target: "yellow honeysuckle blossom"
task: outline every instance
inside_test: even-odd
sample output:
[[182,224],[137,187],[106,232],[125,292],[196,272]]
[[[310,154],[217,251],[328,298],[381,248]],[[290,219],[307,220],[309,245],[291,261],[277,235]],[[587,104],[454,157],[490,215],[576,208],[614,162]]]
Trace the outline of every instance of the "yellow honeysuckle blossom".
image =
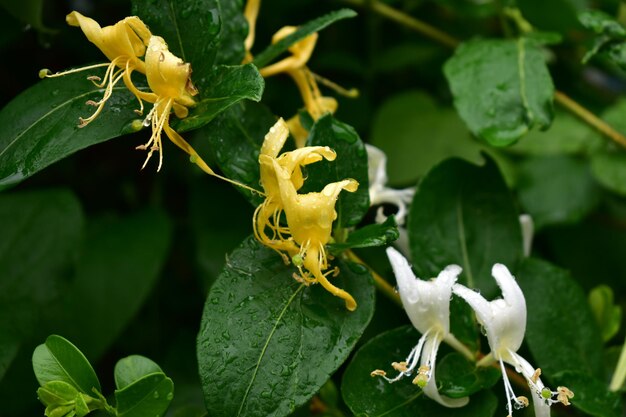
[[248,34],[244,42],[245,52],[245,56],[243,61],[244,65],[246,63],[252,62],[253,58],[251,51],[253,45],[255,40],[256,22],[258,15],[260,7],[261,0],[248,0],[244,9],[244,16],[248,24]]
[[[265,191],[266,199],[256,210],[254,218],[255,237],[265,245],[280,252],[286,262],[292,261],[300,272],[296,278],[307,284],[319,283],[332,294],[343,299],[348,310],[353,311],[356,307],[356,302],[350,294],[330,283],[327,276],[339,272],[337,268],[327,271],[329,267],[325,246],[330,241],[333,221],[337,218],[335,204],[342,189],[353,193],[358,188],[358,182],[352,179],[347,179],[326,185],[322,191],[303,194],[298,193],[304,182],[300,167],[325,159],[332,161],[337,155],[328,147],[305,147],[278,155],[288,135],[286,123],[281,118],[270,130],[263,145],[259,159],[261,170],[261,183]],[[279,222],[283,211],[287,220],[287,226],[281,226]],[[272,231],[271,239],[265,232],[267,227]]]
[[95,119],[102,110],[106,102],[111,96],[115,85],[122,79],[127,88],[139,99],[140,107],[139,113],[143,112],[143,104],[140,98],[142,94],[134,85],[131,79],[131,75],[134,70],[145,74],[146,70],[145,63],[140,59],[146,52],[146,47],[151,36],[149,29],[137,16],[131,16],[124,19],[111,26],[101,27],[96,21],[77,12],[73,11],[66,16],[67,23],[72,26],[80,27],[89,41],[96,45],[111,62],[89,66],[58,73],[52,74],[46,69],[40,70],[40,78],[55,77],[86,70],[102,67],[107,67],[103,78],[93,76],[87,77],[97,88],[104,88],[103,98],[96,102],[91,100],[86,103],[97,107],[95,112],[86,119],[80,118],[79,127],[84,127]]

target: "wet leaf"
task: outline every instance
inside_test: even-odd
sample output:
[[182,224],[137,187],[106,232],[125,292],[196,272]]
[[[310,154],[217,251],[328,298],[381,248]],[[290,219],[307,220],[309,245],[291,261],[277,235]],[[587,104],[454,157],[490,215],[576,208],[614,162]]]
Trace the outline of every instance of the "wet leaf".
[[174,386],[173,381],[161,372],[155,372],[147,375],[124,387],[115,391],[115,396],[117,412],[117,416],[123,417],[163,416],[173,398],[174,392]]

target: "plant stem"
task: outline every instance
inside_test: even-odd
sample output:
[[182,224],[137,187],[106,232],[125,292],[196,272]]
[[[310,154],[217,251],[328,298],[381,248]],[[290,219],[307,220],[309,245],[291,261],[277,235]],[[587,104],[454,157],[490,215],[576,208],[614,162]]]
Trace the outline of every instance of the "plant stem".
[[349,259],[368,268],[374,280],[374,283],[377,289],[381,291],[385,295],[392,301],[400,307],[402,308],[402,303],[400,298],[397,292],[389,282],[387,281],[356,255],[352,250],[348,250],[346,253]]
[[[373,11],[423,35],[443,45],[454,49],[459,45],[460,41],[444,32],[401,11],[395,9],[377,0],[341,0],[345,3],[359,7],[367,8]],[[588,124],[596,129],[602,134],[626,149],[626,137],[620,133],[615,129],[578,103],[569,97],[564,93],[557,90],[554,97],[556,102]]]
[[562,92],[557,90],[555,93],[555,100],[566,109],[600,132],[620,145],[626,148],[626,137],[620,133],[611,126],[585,108]]
[[618,391],[623,385],[626,378],[626,341],[622,348],[622,350],[616,367],[609,386],[609,390],[614,391]]
[[412,17],[377,0],[342,0],[346,3],[359,7],[367,7],[374,11],[380,15],[388,18],[400,24],[439,42],[442,45],[452,48],[456,48],[460,42],[458,40],[444,32],[426,23]]

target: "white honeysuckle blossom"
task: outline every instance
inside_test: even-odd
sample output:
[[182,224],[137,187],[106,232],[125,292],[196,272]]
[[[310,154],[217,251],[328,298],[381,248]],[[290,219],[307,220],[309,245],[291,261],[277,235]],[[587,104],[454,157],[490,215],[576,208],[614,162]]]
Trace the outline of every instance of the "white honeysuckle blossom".
[[450,301],[452,294],[452,287],[461,271],[460,267],[456,265],[447,266],[434,280],[426,281],[416,278],[405,257],[392,247],[386,250],[396,277],[399,293],[405,310],[415,328],[423,334],[404,362],[391,364],[400,373],[394,378],[388,378],[384,371],[378,370],[372,372],[372,376],[383,376],[387,381],[392,383],[412,374],[417,369],[417,375],[412,382],[419,386],[428,397],[447,407],[462,407],[469,402],[469,397],[457,398],[450,398],[439,394],[436,383],[435,372],[435,365],[438,348],[443,340],[472,358],[472,354],[449,332]]
[[[395,215],[395,219],[398,225],[402,226],[408,213],[408,205],[412,200],[415,190],[414,188],[408,188],[400,190],[390,188],[386,186],[388,179],[386,169],[387,158],[383,151],[372,145],[365,144],[368,157],[368,166],[369,188],[370,204],[373,206],[387,203],[392,204],[398,207],[398,211]],[[381,223],[386,220],[382,207],[377,211],[376,222]]]
[[502,292],[502,297],[489,302],[477,292],[459,284],[454,284],[453,292],[464,299],[474,310],[478,320],[485,330],[491,352],[480,361],[478,365],[487,366],[498,360],[502,373],[507,400],[507,408],[510,417],[514,408],[518,409],[528,406],[528,399],[523,396],[516,396],[506,373],[504,363],[508,363],[524,376],[532,393],[535,413],[536,417],[550,417],[550,405],[559,402],[569,406],[569,398],[573,398],[573,393],[565,387],[558,387],[556,391],[552,391],[544,386],[540,378],[541,370],[533,367],[521,356],[517,352],[521,345],[525,334],[527,312],[524,294],[505,265],[495,264],[492,269],[492,274]]

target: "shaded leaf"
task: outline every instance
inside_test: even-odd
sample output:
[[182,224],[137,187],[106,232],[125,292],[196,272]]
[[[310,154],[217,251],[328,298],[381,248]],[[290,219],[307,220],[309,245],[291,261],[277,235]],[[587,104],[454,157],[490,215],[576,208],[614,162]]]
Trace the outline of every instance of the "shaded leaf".
[[136,381],[150,374],[157,373],[162,373],[162,369],[153,361],[148,358],[138,355],[132,355],[118,361],[115,366],[114,371],[114,376],[116,388],[120,390],[132,384]]
[[[258,157],[264,138],[277,119],[264,105],[249,102],[245,102],[234,106],[220,116],[214,121],[203,129],[200,133],[209,143],[219,166],[227,177],[245,184],[253,188],[260,189],[260,177]],[[255,207],[262,203],[264,197],[244,190],[240,190]]]
[[49,34],[57,32],[56,31],[47,27],[46,26],[43,21],[43,10],[44,0],[27,0],[21,1],[1,0],[0,5],[6,9],[12,16],[18,19],[22,22],[31,26],[40,32]]
[[132,13],[139,16],[149,27],[153,35],[160,36],[165,39],[171,52],[185,61],[191,63],[194,74],[193,79],[198,87],[205,87],[207,78],[211,71],[216,57],[222,23],[218,0],[132,0]]
[[319,32],[330,24],[342,19],[354,17],[358,14],[352,10],[348,9],[341,9],[327,14],[310,21],[302,25],[299,25],[298,29],[278,42],[268,47],[262,52],[255,56],[253,63],[259,68],[266,66],[288,49],[292,45],[302,39],[315,32]]
[[623,196],[626,196],[626,153],[598,152],[591,157],[591,171],[595,179],[603,186],[611,191]]
[[619,417],[623,415],[623,403],[619,394],[609,391],[605,383],[598,379],[578,370],[567,370],[554,375],[555,384],[567,386],[576,395],[570,400],[572,406],[594,417]]
[[537,230],[549,225],[578,222],[598,206],[601,196],[600,189],[592,178],[587,161],[577,159],[565,156],[553,156],[555,157],[533,158],[522,162],[519,166],[520,170],[518,183],[519,195],[524,211],[531,215]]
[[348,227],[357,225],[361,220],[369,208],[369,192],[368,159],[364,144],[353,127],[337,120],[331,115],[326,115],[316,121],[309,135],[306,146],[328,146],[336,152],[337,156],[334,161],[323,161],[307,166],[308,177],[300,193],[304,193],[312,191],[321,191],[326,184],[343,180],[349,178],[355,179],[359,184],[357,191],[352,193],[348,192],[342,192],[335,206],[338,216],[334,227]]
[[603,341],[606,342],[616,335],[620,328],[622,316],[622,309],[620,305],[614,303],[614,294],[612,288],[606,285],[600,285],[595,287],[589,292],[588,299],[591,310],[596,320],[596,323],[599,327]]
[[[471,398],[468,405],[459,409],[445,408],[423,395],[421,389],[412,383],[412,377],[407,377],[392,384],[379,377],[371,377],[370,373],[376,369],[386,370],[390,378],[398,373],[391,367],[391,363],[404,360],[419,340],[420,334],[411,326],[404,326],[381,334],[370,340],[359,349],[345,371],[342,381],[341,390],[344,401],[356,416],[380,417],[449,416],[492,416],[496,410],[497,400],[491,392],[485,391]],[[499,372],[488,368],[476,369],[472,363],[454,353],[444,356],[444,349],[442,345],[436,370],[436,378],[441,394],[459,397],[473,394],[494,384],[499,379]],[[458,367],[456,371],[450,367]]]
[[478,288],[488,298],[498,293],[495,281],[491,276],[492,265],[497,262],[503,263],[513,270],[522,255],[522,237],[515,204],[495,164],[489,159],[482,168],[458,159],[449,159],[434,167],[418,186],[409,214],[408,229],[413,266],[418,276],[424,279],[435,276],[449,264],[458,264],[464,269],[458,280],[471,288]]
[[526,0],[515,3],[523,15],[534,27],[545,30],[554,30],[563,33],[567,33],[580,28],[580,23],[578,19],[578,12],[588,7],[587,0],[554,0],[547,2],[539,0]]
[[209,414],[216,417],[253,416],[286,416],[316,393],[349,354],[372,316],[374,304],[374,291],[369,274],[364,267],[337,259],[335,263],[341,271],[333,282],[353,295],[359,305],[354,312],[347,311],[343,300],[333,296],[319,285],[306,286],[294,280],[292,276],[296,268],[284,264],[280,256],[249,238],[229,256],[227,265],[212,287],[206,301],[198,342],[198,358],[201,378]]
[[399,238],[399,234],[398,227],[393,216],[389,216],[383,224],[370,224],[351,233],[345,242],[338,243],[330,243],[328,247],[331,253],[336,254],[347,249],[354,248],[360,248],[382,246],[388,245]]
[[[130,124],[139,117],[132,111],[138,108],[138,103],[125,87],[119,85],[113,88],[113,95],[107,102],[102,112],[94,121],[84,128],[78,128],[79,117],[89,116],[93,111],[93,107],[85,104],[89,100],[99,101],[102,97],[103,89],[95,88],[92,83],[85,79],[86,74],[78,74],[55,78],[45,79],[23,92],[0,111],[0,123],[4,128],[4,133],[0,139],[0,190],[16,184],[57,161],[85,147],[134,131]],[[91,74],[96,73],[102,75],[102,71],[95,71]]]
[[80,204],[70,192],[61,190],[5,194],[0,196],[0,229],[3,237],[0,244],[0,380],[16,355],[22,339],[33,335],[49,305],[61,295],[65,285],[66,274],[78,249],[82,235],[83,217]]
[[99,219],[91,222],[87,231],[84,247],[76,266],[76,272],[72,287],[66,292],[58,317],[54,317],[56,330],[61,328],[68,337],[80,344],[84,352],[92,358],[101,356],[140,309],[156,282],[167,255],[171,231],[170,221],[163,212],[155,210],[145,210],[121,219]]
[[525,38],[514,40],[486,39],[476,39],[463,43],[457,49],[453,57],[445,63],[444,70],[454,97],[455,107],[472,132],[494,146],[506,146],[513,143],[535,126],[544,129],[548,128],[553,118],[553,103],[554,87],[541,49],[536,42]]
[[70,342],[62,337],[57,335],[52,335],[47,338],[45,343],[37,346],[33,354],[32,360],[34,373],[40,385],[44,385],[49,382],[56,381],[62,381],[71,385],[83,393],[90,395],[94,395],[93,388],[100,392],[101,388],[96,374],[89,362],[79,349]]
[[383,103],[378,110],[372,124],[371,143],[385,152],[389,161],[387,168],[390,182],[404,184],[423,176],[432,167],[448,157],[459,157],[475,163],[483,162],[480,153],[482,145],[473,140],[464,124],[453,109],[438,107],[431,97],[422,92],[410,91],[395,95]]
[[115,396],[117,412],[117,416],[122,417],[131,417],[162,416],[168,408],[171,401],[173,399],[174,385],[171,379],[161,372],[157,372],[145,376],[137,380],[133,383],[115,391]]
[[219,39],[219,47],[217,52],[216,63],[221,64],[233,65],[241,63],[245,55],[244,41],[248,33],[248,24],[243,14],[244,3],[243,0],[218,0],[220,8],[220,15],[222,24]]
[[[567,272],[545,261],[526,258],[515,275],[524,293],[528,312],[527,323],[526,340],[536,362],[546,375],[551,376],[559,372],[573,367],[586,374],[601,378],[603,373],[602,341],[596,324],[583,291]],[[564,320],[563,317],[572,317],[572,312],[575,312],[575,320]]]

